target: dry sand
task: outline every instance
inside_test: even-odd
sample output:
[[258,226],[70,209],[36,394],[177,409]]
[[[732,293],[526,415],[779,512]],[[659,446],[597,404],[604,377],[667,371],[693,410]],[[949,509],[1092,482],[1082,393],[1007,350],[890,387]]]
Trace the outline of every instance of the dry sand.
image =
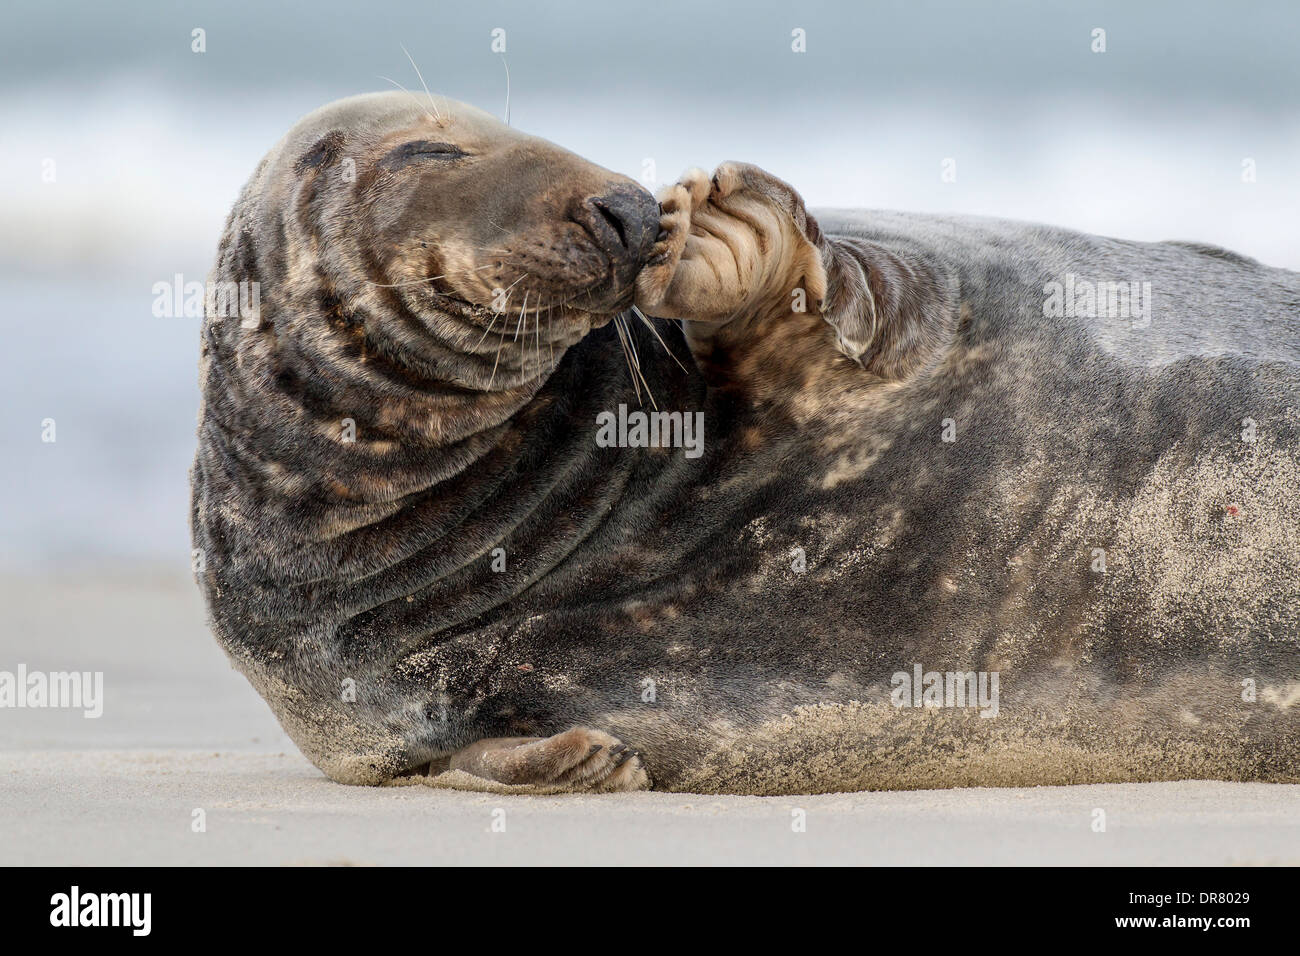
[[[333,784],[299,756],[258,697],[230,667],[205,628],[196,591],[182,575],[63,573],[0,576],[4,623],[0,639],[0,669],[104,671],[105,714],[97,720],[61,710],[0,709],[0,864],[662,864],[1300,864],[1300,786],[1198,782],[1023,789],[931,791],[772,798],[713,797],[652,793],[590,797],[508,797],[411,787],[357,788]],[[792,830],[793,810],[806,810],[806,833]],[[1106,832],[1093,832],[1095,809],[1105,810]],[[195,810],[204,811],[205,831],[192,830]]]

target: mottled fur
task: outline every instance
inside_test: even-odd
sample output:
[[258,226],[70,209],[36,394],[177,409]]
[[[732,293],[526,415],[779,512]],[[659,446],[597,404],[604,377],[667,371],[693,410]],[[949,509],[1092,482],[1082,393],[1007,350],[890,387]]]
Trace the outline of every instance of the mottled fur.
[[[1207,247],[1124,242],[1020,223],[879,213],[804,213],[795,193],[758,189],[819,255],[794,281],[826,284],[810,312],[790,313],[788,285],[739,315],[682,331],[662,321],[657,331],[680,356],[691,346],[704,372],[680,370],[647,330],[638,331],[642,369],[661,408],[705,413],[706,445],[697,460],[669,448],[597,448],[595,415],[635,400],[615,333],[602,309],[552,316],[555,368],[511,339],[490,388],[484,324],[476,287],[377,286],[438,274],[409,240],[456,216],[367,175],[393,128],[419,119],[397,96],[361,100],[300,127],[261,165],[231,217],[214,277],[262,280],[262,327],[206,323],[193,525],[215,632],[305,753],[334,779],[368,784],[446,767],[460,782],[587,784],[581,747],[570,737],[537,760],[475,745],[488,738],[544,737],[587,726],[640,752],[657,788],[753,793],[1185,778],[1300,780],[1300,276]],[[1153,283],[1152,323],[1044,316],[1044,284],[1067,274]],[[891,675],[917,663],[932,671],[1000,671],[1000,715],[890,706]],[[671,265],[690,217],[670,211],[650,268]],[[525,199],[543,186],[500,173],[500,190]],[[326,178],[346,156],[358,157],[355,184]],[[540,229],[554,213],[537,206],[522,217]],[[357,442],[338,441],[343,417],[357,422]],[[1106,573],[1093,571],[1095,548],[1106,549]],[[1255,442],[1241,440],[1245,417],[1256,422]],[[944,418],[955,422],[956,441],[941,441]]]

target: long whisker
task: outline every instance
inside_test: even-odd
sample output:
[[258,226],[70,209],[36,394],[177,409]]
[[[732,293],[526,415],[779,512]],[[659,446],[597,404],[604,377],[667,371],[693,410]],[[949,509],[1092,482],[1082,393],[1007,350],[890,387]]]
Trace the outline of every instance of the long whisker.
[[556,368],[556,364],[554,349],[553,324],[554,316],[548,300],[547,310],[548,322],[548,345],[550,356],[550,362],[552,371]]
[[513,288],[526,278],[528,277],[529,273],[524,273],[500,293],[504,296],[501,312],[508,311],[509,302]]
[[640,378],[642,384],[653,407],[657,409],[657,404],[641,368],[637,348],[627,319],[624,315],[622,322],[628,341],[629,348],[636,375]]
[[638,381],[633,371],[625,337],[623,329],[619,321],[617,315],[614,320],[614,325],[617,332],[625,359],[628,365],[629,371],[636,394],[639,405],[640,403],[640,390]]
[[[629,368],[633,375],[634,387],[638,378],[644,387],[653,407],[657,409],[657,402],[641,369],[639,361],[639,357],[631,330],[627,325],[627,318],[625,313],[621,313],[615,317],[615,323],[625,343],[627,354],[629,358]],[[637,390],[638,402],[640,399],[640,390],[638,386]]]
[[499,340],[493,367],[487,388],[490,391],[495,378],[495,374],[499,363],[501,353],[505,340],[504,334],[499,336]]
[[634,305],[630,308],[651,331],[664,349],[674,360],[684,372],[688,372],[685,366],[671,350],[661,336],[654,325],[642,312],[639,308]]
[[510,126],[510,106],[511,86],[510,75],[504,52],[501,56],[506,75],[506,95],[504,120],[506,125]]
[[[523,302],[520,312],[520,318],[517,324],[514,339],[517,341],[519,337],[520,329],[526,321],[526,308],[528,297],[528,292],[526,289]],[[526,347],[526,338],[525,340],[525,349]]]
[[399,44],[404,53],[407,57],[415,71],[433,108],[436,118],[435,122],[440,126],[444,125],[443,120],[432,95],[417,65],[409,53],[403,45]]
[[488,326],[479,341],[475,344],[474,351],[476,352],[492,329],[498,316],[505,313],[494,312]]
[[[495,360],[492,372],[487,388],[490,390],[495,378],[495,374],[500,358],[501,353],[505,340],[504,332],[500,336]],[[508,306],[510,292],[518,283],[522,281],[530,275],[529,273],[524,273],[504,291],[505,297],[505,302],[501,311],[504,315],[505,310],[505,306]],[[525,307],[527,299],[527,292],[525,298]],[[518,334],[518,327],[516,333],[516,339]]]
[[424,106],[412,92],[404,86],[391,78],[381,75],[377,75],[377,78],[384,80],[388,82],[409,95],[426,114],[432,120],[436,123],[438,122],[435,118],[433,114],[429,112],[428,108]]
[[641,381],[650,399],[652,406],[657,409],[657,403],[641,368],[639,360],[639,353],[637,349],[636,343],[625,312],[622,316],[625,331],[626,331],[633,360],[637,374],[641,377]]

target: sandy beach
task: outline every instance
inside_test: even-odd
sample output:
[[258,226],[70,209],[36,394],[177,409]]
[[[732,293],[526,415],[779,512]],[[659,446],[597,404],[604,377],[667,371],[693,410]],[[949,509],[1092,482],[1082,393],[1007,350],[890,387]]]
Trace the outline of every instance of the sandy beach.
[[[96,720],[56,708],[0,710],[0,813],[6,821],[0,864],[350,865],[639,864],[1271,865],[1300,863],[1300,786],[1206,782],[907,792],[768,798],[653,793],[595,796],[503,796],[412,787],[356,788],[331,783],[299,755],[260,699],[230,667],[206,629],[198,595],[187,577],[174,571],[8,575],[0,580],[0,597],[7,611],[0,669],[104,671],[104,714]],[[1105,832],[1092,829],[1097,809],[1105,811]],[[806,830],[794,830],[795,810],[806,812]]]
[[[1111,544],[1080,535],[1075,545],[1047,545],[1062,515],[1091,515],[1132,573],[1150,571],[1154,629],[1188,633],[1206,589],[1187,584],[1209,562],[1201,543],[1243,542],[1243,568],[1214,560],[1223,613],[1203,620],[1259,622],[1296,607],[1294,461],[1260,455],[1279,434],[1251,401],[1192,403],[1177,398],[1212,367],[1231,367],[1223,395],[1247,395],[1248,373],[1231,356],[1257,353],[1294,369],[1298,294],[1287,293],[1285,335],[1257,335],[1249,309],[1282,289],[1240,258],[1300,270],[1294,213],[1300,209],[1300,4],[1254,3],[1247,15],[1225,15],[1221,3],[712,4],[664,0],[652,9],[578,0],[567,4],[8,4],[0,37],[0,865],[1300,865],[1300,785],[1199,782],[738,798],[655,792],[595,796],[494,795],[422,785],[343,787],[327,779],[298,750],[242,675],[233,670],[206,626],[201,595],[188,573],[203,309],[176,302],[210,275],[233,205],[261,160],[300,118],[337,98],[384,90],[469,104],[657,193],[690,168],[752,162],[795,187],[809,207],[994,217],[1103,237],[1081,260],[1032,226],[1022,252],[990,237],[987,268],[972,239],[953,257],[917,258],[916,278],[944,276],[953,321],[934,334],[970,347],[921,363],[995,403],[923,401],[894,408],[906,441],[862,431],[862,450],[825,472],[831,484],[861,479],[861,511],[879,524],[826,553],[845,567],[934,567],[941,599],[965,616],[960,579],[939,566],[933,544],[967,540],[985,561],[969,593],[987,594],[1006,571],[1008,614],[1033,613],[1071,627],[1080,613],[1047,597],[1046,578],[1087,552],[1103,571]],[[488,221],[493,235],[473,252],[501,256],[502,242],[542,260],[542,243],[512,209],[563,210],[563,229],[593,194],[563,204],[552,195],[565,178],[537,154],[488,188],[469,188],[480,145],[366,159],[380,136],[326,134],[293,165],[314,199],[343,202],[360,157],[361,185],[328,218],[370,249],[400,249],[400,226],[465,245]],[[1011,451],[986,483],[947,481],[956,460],[995,461],[967,446],[946,461],[917,456],[916,490],[1006,491],[1010,509],[957,524],[966,509],[928,509],[938,534],[911,553],[893,546],[920,510],[885,492],[887,450],[921,449],[917,436],[960,418],[962,442],[977,421],[1001,420]],[[1103,349],[1083,367],[1067,360],[1072,331],[1040,352],[1002,350],[995,335],[1027,318],[1037,341],[1064,286],[1119,291],[1152,285],[1147,264],[1116,252],[1133,242],[1196,241],[1195,263],[1143,293],[1147,315],[1070,315]],[[275,242],[227,261],[257,284],[282,259],[326,280],[311,308],[370,321],[344,299],[408,299],[376,267],[447,260],[451,271],[414,281],[451,290],[476,271],[436,253],[366,255],[366,271],[342,283],[304,264],[352,260],[333,241]],[[1059,479],[1069,442],[1032,403],[1034,375],[1005,380],[999,364],[1037,353],[1043,372],[1078,371],[1079,401],[1057,420],[1079,425],[1080,442],[1114,442],[1075,469],[1135,488],[1146,470],[1180,479],[1114,499],[1132,504],[1130,526],[1101,521],[1102,496]],[[5,704],[7,675],[72,672],[102,676],[102,711]],[[908,937],[1030,933],[1018,917],[965,921],[960,896],[907,925]],[[1124,354],[1154,371],[1176,344],[1201,342],[1176,391],[1110,384]],[[1223,468],[1182,468],[1190,459],[1174,424],[1223,420]],[[883,347],[930,340],[885,327],[874,292],[861,316],[864,374]],[[378,199],[362,187],[458,164],[428,199]],[[841,416],[839,374],[809,373],[796,417]],[[1139,534],[1182,496],[1200,508],[1161,544],[1136,546]],[[170,909],[190,937],[251,905]],[[975,304],[1023,279],[1027,295],[1012,309],[986,315]],[[265,286],[268,337],[299,326],[272,312],[287,288]],[[387,391],[359,420],[397,427]],[[1180,441],[1160,458],[1158,443],[1136,442],[1147,424]],[[863,916],[900,924],[887,905],[863,895]],[[1034,628],[991,616],[1012,638]],[[1295,626],[1268,630],[1295,650]],[[745,430],[742,450],[763,445],[761,430]],[[928,624],[872,632],[943,633]],[[321,387],[343,378],[330,355]],[[745,509],[786,497],[757,491]],[[628,364],[628,403],[642,399]],[[814,595],[800,599],[801,614],[818,611]]]

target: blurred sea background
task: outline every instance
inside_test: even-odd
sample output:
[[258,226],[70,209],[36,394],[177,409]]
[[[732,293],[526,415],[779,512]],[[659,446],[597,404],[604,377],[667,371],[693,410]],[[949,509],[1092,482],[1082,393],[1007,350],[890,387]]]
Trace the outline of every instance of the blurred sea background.
[[[672,182],[685,167],[738,159],[758,164],[793,182],[811,204],[978,214],[1047,222],[1129,239],[1203,239],[1287,268],[1300,268],[1300,5],[1286,0],[1237,4],[1013,1],[984,5],[946,0],[846,3],[787,2],[703,3],[368,2],[120,4],[8,0],[0,12],[0,391],[0,569],[166,566],[188,575],[187,472],[195,445],[197,318],[155,318],[152,285],[181,273],[188,282],[205,279],[228,208],[259,159],[300,116],[337,97],[390,87],[382,75],[419,90],[404,44],[433,90],[502,114],[506,71],[490,44],[494,28],[505,30],[513,124],[635,178]],[[46,418],[56,420],[57,442],[40,440]],[[206,53],[190,50],[195,28],[205,30]],[[806,53],[791,50],[795,29],[806,31]],[[1092,52],[1096,28],[1105,29],[1106,53]],[[956,181],[940,178],[944,160],[955,160]],[[1243,160],[1253,160],[1256,182],[1243,182]]]

